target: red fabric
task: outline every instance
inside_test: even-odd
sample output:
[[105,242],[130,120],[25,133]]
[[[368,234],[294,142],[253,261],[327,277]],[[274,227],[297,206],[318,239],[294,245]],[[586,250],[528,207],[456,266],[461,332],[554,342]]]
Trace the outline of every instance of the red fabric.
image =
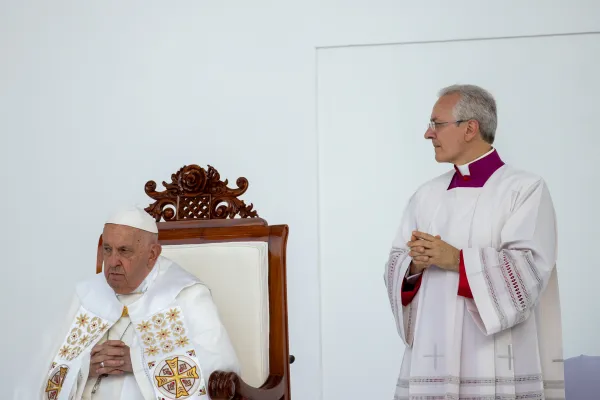
[[406,306],[411,303],[411,302],[417,293],[420,287],[422,279],[422,274],[417,279],[417,281],[413,284],[408,283],[405,277],[402,284],[401,293],[401,299],[403,306]]
[[473,299],[473,297],[466,273],[462,249],[460,252],[459,281],[458,290],[458,295],[464,297]]

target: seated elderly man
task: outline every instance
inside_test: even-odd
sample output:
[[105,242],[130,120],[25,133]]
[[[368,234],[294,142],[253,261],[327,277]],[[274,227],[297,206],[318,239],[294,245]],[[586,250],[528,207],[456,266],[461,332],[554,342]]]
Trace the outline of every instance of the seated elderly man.
[[77,285],[75,299],[68,316],[69,325],[54,340],[45,375],[34,384],[39,387],[38,398],[54,400],[105,399],[116,400],[197,399],[208,398],[207,391],[208,378],[215,369],[240,373],[238,359],[212,299],[209,289],[195,277],[170,260],[161,255],[157,226],[153,218],[141,209],[134,208],[116,212],[105,224],[102,236],[103,272]]

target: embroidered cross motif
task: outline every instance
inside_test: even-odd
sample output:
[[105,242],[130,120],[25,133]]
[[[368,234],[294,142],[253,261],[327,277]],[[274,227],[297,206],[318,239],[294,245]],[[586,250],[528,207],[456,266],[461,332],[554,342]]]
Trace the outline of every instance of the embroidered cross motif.
[[187,363],[183,362],[180,366],[179,356],[174,358],[165,360],[166,366],[159,371],[163,373],[163,375],[155,374],[156,383],[159,388],[166,387],[168,392],[175,395],[177,399],[184,396],[189,396],[189,392],[186,386],[189,387],[193,386],[193,382],[199,377],[196,371],[196,366],[190,367]]
[[508,359],[508,364],[509,370],[512,370],[512,364],[513,358],[512,349],[512,345],[509,344],[508,347],[508,354],[506,355],[499,355],[498,358],[504,358]]
[[434,345],[434,350],[433,355],[425,355],[422,357],[433,358],[434,360],[434,369],[437,370],[437,358],[441,358],[445,356],[442,354],[438,354],[437,349],[437,344]]
[[59,395],[63,385],[68,369],[67,367],[61,366],[58,371],[55,372],[52,377],[48,380],[47,385],[45,391],[47,394],[47,398],[52,400],[57,399]]

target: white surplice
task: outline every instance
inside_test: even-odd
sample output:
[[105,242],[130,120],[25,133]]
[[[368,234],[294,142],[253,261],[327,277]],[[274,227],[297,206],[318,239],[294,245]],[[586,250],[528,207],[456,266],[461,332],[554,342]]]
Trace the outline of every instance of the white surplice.
[[[556,218],[550,194],[544,181],[535,175],[504,165],[494,172],[483,187],[460,187],[447,190],[455,171],[449,172],[421,186],[410,200],[393,243],[384,277],[398,332],[406,346],[394,400],[428,400],[448,399],[481,400],[540,399],[550,400],[564,399],[564,376],[560,308],[556,270],[557,246]],[[410,305],[402,306],[401,287],[411,261],[406,244],[414,230],[441,236],[442,240],[463,251],[465,268],[473,299],[457,295],[459,274],[432,266],[424,271],[420,288]]]
[[[76,293],[64,319],[53,336],[45,337],[45,347],[36,361],[39,373],[26,376],[26,381],[15,393],[14,399],[38,399],[77,400],[156,400],[159,395],[166,399],[175,398],[209,398],[206,391],[209,376],[213,371],[218,370],[240,373],[240,365],[229,337],[220,319],[209,289],[195,277],[170,260],[161,256],[152,271],[136,293],[117,296],[107,284],[102,273],[77,285]],[[121,340],[130,347],[133,373],[103,377],[97,386],[97,377],[89,377],[90,353],[93,346],[107,340]],[[60,366],[52,360],[62,361],[68,368],[63,380],[53,383],[48,380]],[[61,354],[61,349],[70,343],[81,349],[71,357]],[[48,392],[49,386],[55,386],[57,382],[65,389],[58,392]],[[75,342],[67,335],[74,330],[82,331]],[[84,339],[86,332],[104,332],[95,338],[90,334],[90,341]],[[94,316],[98,316],[100,323],[92,326]],[[85,320],[80,319],[86,313],[93,318]],[[128,310],[128,315],[122,315],[124,304]],[[179,389],[179,396],[169,394]],[[187,388],[189,395],[182,394]],[[183,388],[182,381],[189,385]],[[177,383],[172,375],[177,375]]]

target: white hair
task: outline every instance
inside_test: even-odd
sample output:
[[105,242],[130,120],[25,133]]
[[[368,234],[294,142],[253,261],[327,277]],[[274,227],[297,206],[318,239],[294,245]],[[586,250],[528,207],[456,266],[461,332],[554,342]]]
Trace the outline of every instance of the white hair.
[[442,89],[439,93],[439,97],[455,94],[460,94],[460,99],[453,109],[453,115],[456,120],[466,120],[473,119],[478,121],[481,135],[483,140],[492,145],[494,141],[497,125],[497,108],[495,100],[491,94],[483,88],[473,85],[453,85]]

